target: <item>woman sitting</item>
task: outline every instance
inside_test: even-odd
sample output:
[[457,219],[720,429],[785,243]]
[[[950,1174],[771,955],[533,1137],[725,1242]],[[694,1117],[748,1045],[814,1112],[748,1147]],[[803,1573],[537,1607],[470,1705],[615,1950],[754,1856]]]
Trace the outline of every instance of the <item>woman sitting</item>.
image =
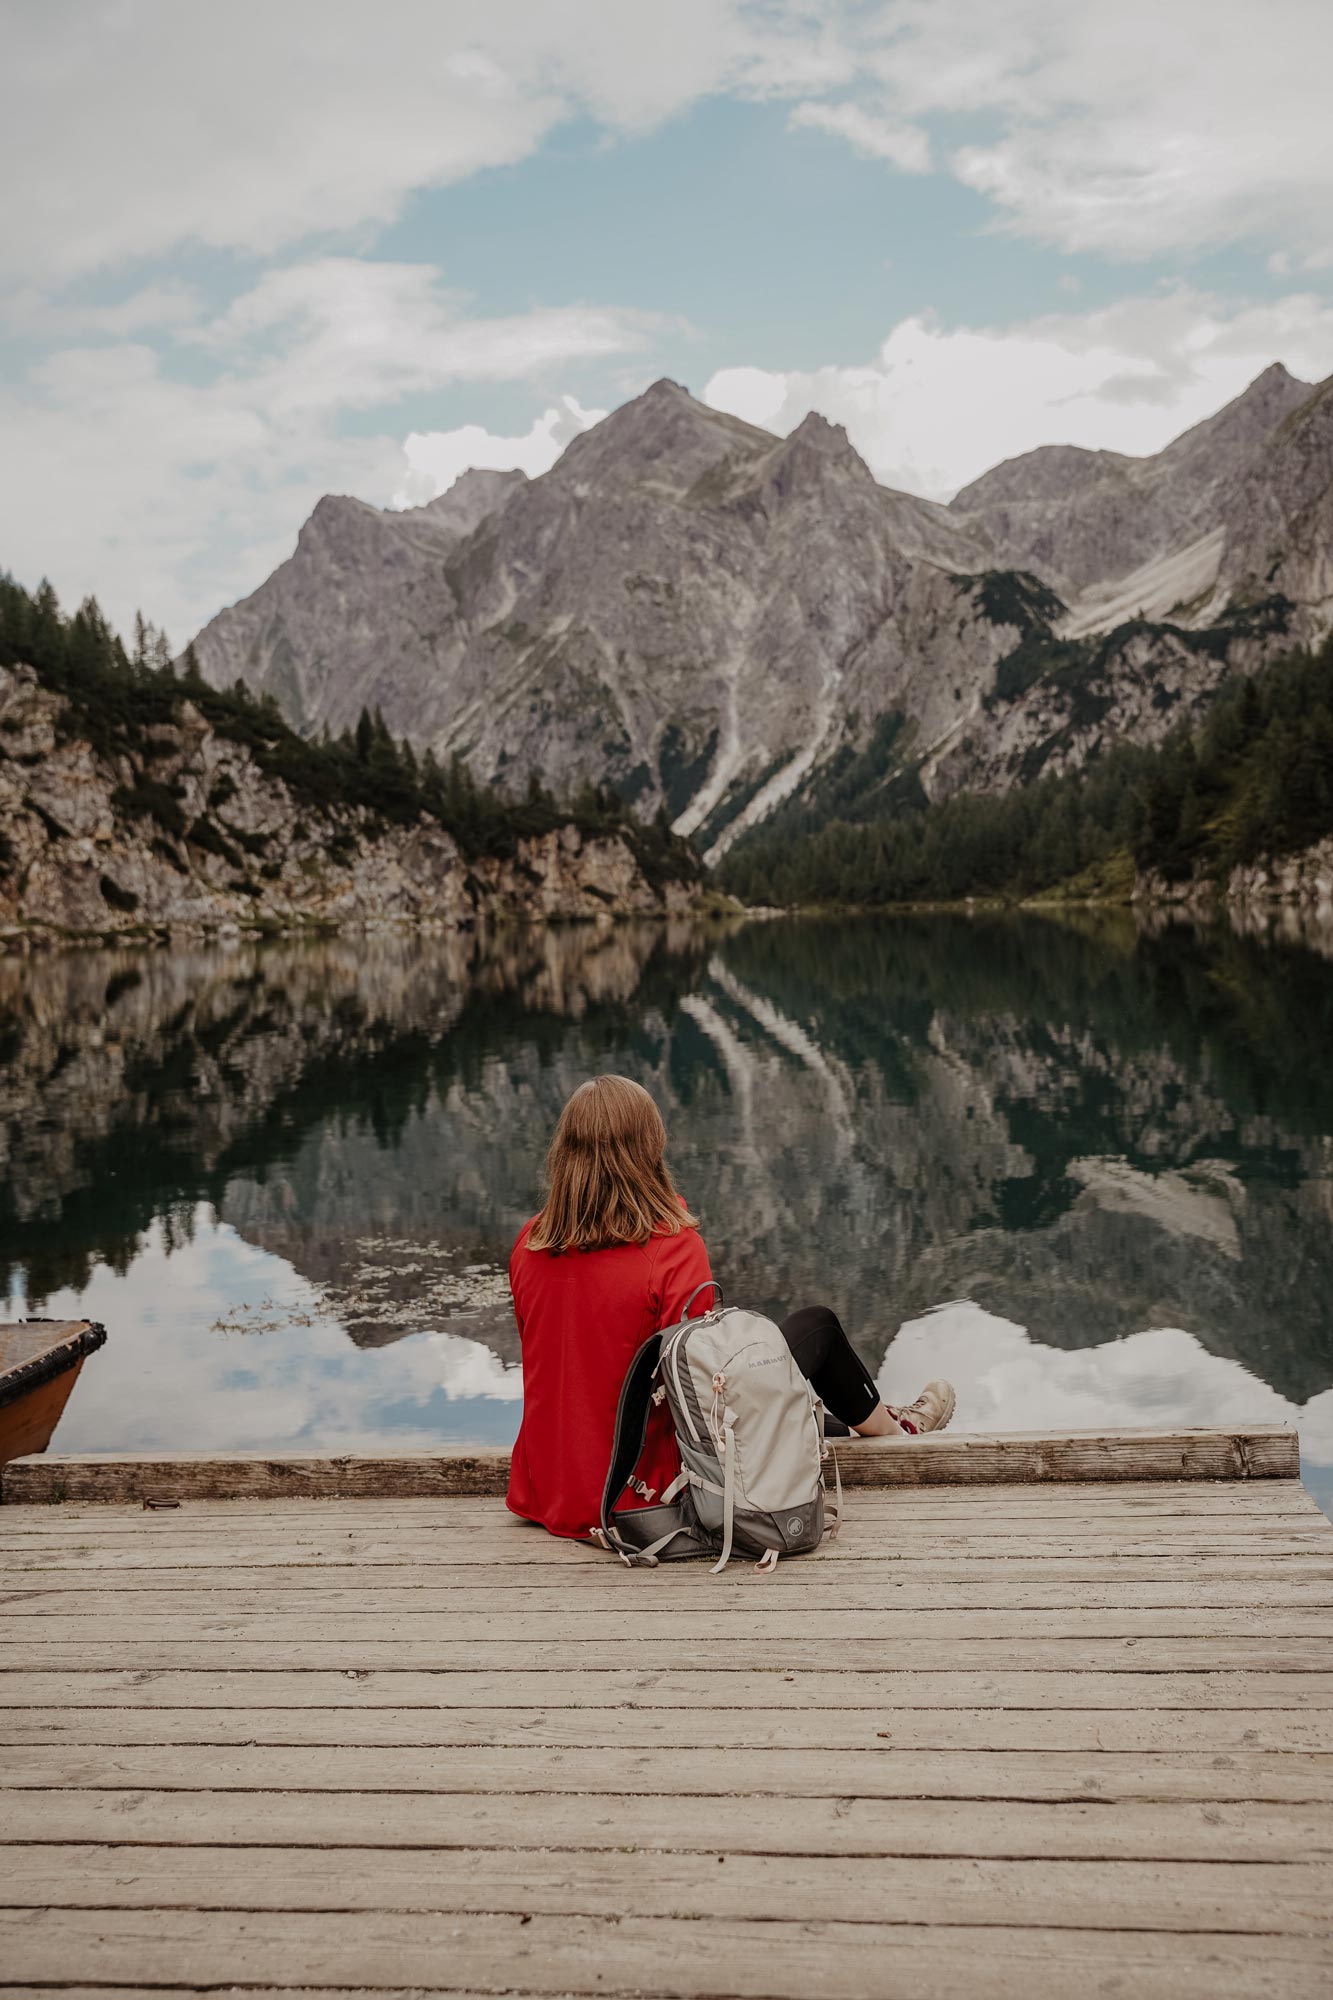
[[[691,1293],[712,1277],[696,1219],[676,1192],[666,1163],[664,1123],[650,1094],[631,1080],[610,1074],[582,1084],[564,1107],[547,1155],[548,1195],[545,1205],[520,1231],[508,1268],[522,1348],[524,1409],[513,1454],[507,1502],[511,1511],[560,1535],[584,1539],[596,1526],[612,1449],[620,1388],[633,1355],[648,1336],[679,1321]],[[870,1436],[912,1435],[942,1428],[954,1412],[954,1392],[946,1382],[932,1382],[906,1409],[889,1409],[831,1309],[814,1305],[794,1311],[781,1325],[792,1355],[833,1418],[827,1428]],[[663,1403],[653,1409],[638,1471],[645,1486],[660,1493],[680,1469],[670,1414]]]

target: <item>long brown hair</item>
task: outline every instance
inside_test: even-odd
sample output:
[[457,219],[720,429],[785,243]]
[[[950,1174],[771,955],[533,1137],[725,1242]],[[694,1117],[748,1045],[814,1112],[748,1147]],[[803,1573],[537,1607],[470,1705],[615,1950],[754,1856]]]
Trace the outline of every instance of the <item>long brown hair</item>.
[[630,1078],[606,1074],[586,1082],[575,1091],[563,1109],[547,1154],[548,1197],[530,1229],[527,1248],[556,1252],[645,1243],[655,1234],[674,1234],[697,1224],[676,1193],[664,1156],[666,1134],[661,1116],[650,1094]]

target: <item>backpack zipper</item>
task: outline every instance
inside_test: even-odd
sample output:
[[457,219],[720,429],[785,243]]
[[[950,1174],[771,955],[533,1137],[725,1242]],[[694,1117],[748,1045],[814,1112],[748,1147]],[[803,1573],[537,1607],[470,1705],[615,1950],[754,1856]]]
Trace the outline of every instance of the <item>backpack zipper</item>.
[[696,1428],[684,1394],[680,1376],[678,1352],[681,1343],[685,1336],[687,1326],[692,1323],[687,1322],[676,1335],[669,1351],[669,1358],[675,1385],[678,1406],[683,1416],[693,1442],[699,1445],[702,1441]]

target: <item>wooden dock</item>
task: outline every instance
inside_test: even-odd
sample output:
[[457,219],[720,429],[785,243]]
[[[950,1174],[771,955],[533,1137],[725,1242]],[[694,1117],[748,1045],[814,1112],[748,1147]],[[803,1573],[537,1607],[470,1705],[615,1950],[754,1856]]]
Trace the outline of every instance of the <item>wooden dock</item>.
[[[55,1459],[6,1468],[0,1538],[0,1995],[216,1992],[405,1995],[919,1996],[973,2000],[1316,1995],[1333,1990],[1333,1530],[1292,1476],[1194,1477],[918,1484],[923,1454],[906,1483],[857,1485],[840,1540],[765,1577],[739,1562],[718,1579],[696,1564],[639,1572],[515,1522],[487,1491],[384,1498],[205,1498],[178,1469],[102,1470],[100,1489],[179,1499],[162,1511],[122,1499],[35,1502],[99,1480]],[[910,1444],[853,1448],[851,1478],[897,1481]],[[1251,1475],[1280,1460],[1258,1433],[1226,1441]]]

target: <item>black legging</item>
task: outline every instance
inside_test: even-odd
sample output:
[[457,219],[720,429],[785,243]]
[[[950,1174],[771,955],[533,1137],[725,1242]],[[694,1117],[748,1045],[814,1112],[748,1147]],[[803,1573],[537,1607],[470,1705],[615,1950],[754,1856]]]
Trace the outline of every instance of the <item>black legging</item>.
[[797,1309],[782,1322],[781,1330],[799,1368],[824,1403],[826,1412],[825,1430],[834,1435],[848,1435],[852,1426],[865,1422],[882,1399],[867,1369],[852,1346],[835,1313],[826,1306],[814,1306]]

